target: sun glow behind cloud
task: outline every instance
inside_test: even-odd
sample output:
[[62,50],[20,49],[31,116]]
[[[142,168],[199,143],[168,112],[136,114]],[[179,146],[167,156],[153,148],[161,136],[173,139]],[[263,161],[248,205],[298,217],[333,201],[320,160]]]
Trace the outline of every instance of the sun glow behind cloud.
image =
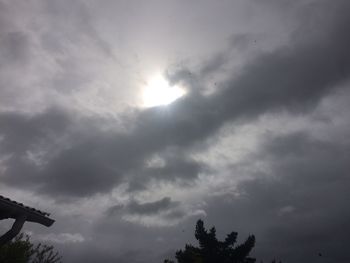
[[186,91],[182,88],[176,85],[170,86],[169,82],[160,74],[156,74],[148,81],[146,85],[143,89],[142,100],[143,98],[143,107],[151,107],[163,105],[167,105],[173,102],[184,95],[185,95]]

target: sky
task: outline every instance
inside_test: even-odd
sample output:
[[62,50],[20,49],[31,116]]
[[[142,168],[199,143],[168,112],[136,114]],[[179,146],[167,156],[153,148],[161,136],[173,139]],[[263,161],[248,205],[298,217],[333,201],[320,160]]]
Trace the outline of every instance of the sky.
[[[275,258],[287,262],[350,262],[347,246],[350,223],[349,197],[350,139],[350,78],[350,2],[346,0],[152,0],[148,1],[124,0],[75,0],[0,0],[0,194],[49,213],[57,221],[49,228],[27,222],[23,228],[35,240],[53,244],[63,257],[64,262],[161,262],[187,243],[195,244],[194,225],[200,217],[207,227],[216,226],[218,237],[222,238],[231,231],[237,231],[240,243],[250,234],[254,234],[258,242],[250,255],[266,262]],[[12,221],[1,221],[0,229],[3,233]]]

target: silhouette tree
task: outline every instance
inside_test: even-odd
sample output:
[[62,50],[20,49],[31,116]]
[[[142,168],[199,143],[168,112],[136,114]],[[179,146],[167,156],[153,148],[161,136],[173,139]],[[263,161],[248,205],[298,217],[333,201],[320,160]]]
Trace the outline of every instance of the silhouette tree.
[[30,241],[30,237],[22,233],[15,238],[15,239],[4,245],[0,249],[0,262],[3,263],[57,263],[61,262],[61,258],[56,250],[55,251],[53,246],[48,245],[40,243],[35,245]]
[[[255,239],[254,235],[250,235],[245,242],[239,245],[235,246],[237,239],[237,232],[232,232],[228,234],[224,241],[218,241],[216,237],[216,230],[213,226],[209,231],[205,229],[204,224],[202,220],[198,220],[196,225],[195,236],[199,243],[199,248],[189,244],[185,244],[185,249],[177,251],[175,256],[178,262],[179,263],[254,263],[256,259],[248,257],[248,256],[255,244]],[[173,261],[165,260],[164,263],[173,263]]]

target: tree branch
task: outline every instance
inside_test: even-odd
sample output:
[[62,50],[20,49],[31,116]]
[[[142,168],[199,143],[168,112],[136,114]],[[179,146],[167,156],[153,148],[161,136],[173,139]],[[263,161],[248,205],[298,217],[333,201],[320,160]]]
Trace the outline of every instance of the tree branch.
[[24,215],[17,217],[15,221],[12,226],[12,228],[3,235],[0,238],[0,248],[8,242],[12,240],[15,236],[19,234],[26,220],[26,216]]

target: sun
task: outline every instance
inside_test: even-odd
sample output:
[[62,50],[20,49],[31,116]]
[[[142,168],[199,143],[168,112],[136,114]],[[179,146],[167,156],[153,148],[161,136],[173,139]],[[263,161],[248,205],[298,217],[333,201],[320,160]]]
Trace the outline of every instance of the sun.
[[173,102],[184,95],[186,93],[184,89],[176,85],[171,86],[167,80],[160,74],[157,74],[150,78],[143,90],[143,105],[146,107],[152,107],[156,106],[167,105]]

